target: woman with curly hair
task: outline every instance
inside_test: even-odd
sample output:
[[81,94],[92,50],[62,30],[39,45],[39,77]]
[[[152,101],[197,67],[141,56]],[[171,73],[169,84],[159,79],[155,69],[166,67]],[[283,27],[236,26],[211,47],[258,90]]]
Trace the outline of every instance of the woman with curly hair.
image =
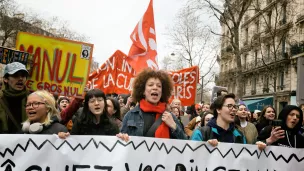
[[172,114],[166,110],[166,106],[171,95],[173,88],[173,83],[171,78],[165,71],[159,70],[156,71],[149,68],[145,69],[137,75],[133,83],[133,89],[132,96],[134,102],[139,104],[132,110],[128,112],[125,116],[123,120],[123,124],[121,132],[133,136],[139,136],[161,138],[186,139],[186,137],[178,119]]

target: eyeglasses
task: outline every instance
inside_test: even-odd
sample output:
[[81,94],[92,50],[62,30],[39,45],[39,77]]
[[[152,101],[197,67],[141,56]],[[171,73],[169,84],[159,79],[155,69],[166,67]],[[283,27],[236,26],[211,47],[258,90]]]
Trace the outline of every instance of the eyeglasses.
[[46,104],[42,102],[32,102],[34,103],[29,103],[25,105],[25,107],[26,109],[30,107],[34,108],[34,109],[38,108],[40,104]]
[[104,101],[104,98],[100,97],[98,98],[93,98],[89,99],[89,101],[87,102],[91,103],[91,104],[96,102],[96,100],[99,104],[100,103]]
[[234,107],[234,109],[238,109],[238,106],[236,105],[230,104],[226,104],[228,105],[222,105],[229,108],[228,109],[232,110]]

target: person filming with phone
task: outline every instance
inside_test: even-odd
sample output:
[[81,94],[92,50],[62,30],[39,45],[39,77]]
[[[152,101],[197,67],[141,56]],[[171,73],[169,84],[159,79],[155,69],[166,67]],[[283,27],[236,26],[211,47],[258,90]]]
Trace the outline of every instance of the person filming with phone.
[[302,124],[303,117],[303,113],[301,109],[299,107],[291,105],[287,105],[287,106],[283,108],[279,115],[278,120],[274,120],[271,125],[264,128],[259,135],[257,139],[258,139],[257,146],[258,144],[259,149],[263,149],[268,145],[279,146],[291,148],[304,148],[304,138],[299,132],[300,129]]

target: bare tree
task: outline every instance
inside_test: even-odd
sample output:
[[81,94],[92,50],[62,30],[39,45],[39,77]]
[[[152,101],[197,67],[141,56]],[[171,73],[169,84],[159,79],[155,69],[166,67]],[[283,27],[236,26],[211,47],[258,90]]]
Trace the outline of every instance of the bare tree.
[[191,9],[195,11],[201,11],[208,10],[220,23],[228,28],[228,34],[222,33],[217,33],[213,31],[211,32],[229,40],[229,43],[232,47],[232,51],[234,55],[237,68],[236,74],[237,92],[238,97],[242,98],[243,94],[243,86],[242,81],[243,77],[242,70],[241,55],[240,46],[239,42],[240,42],[240,31],[241,22],[252,1],[253,0],[189,0],[189,4],[191,5]]
[[9,47],[15,47],[15,43],[17,35],[19,31],[28,32],[36,34],[41,34],[54,37],[59,37],[79,41],[87,41],[90,39],[86,36],[78,33],[68,28],[68,22],[59,20],[57,16],[50,19],[45,19],[36,13],[24,11],[20,11],[17,3],[13,0],[0,0],[0,30],[1,34],[0,35],[1,45]]
[[89,41],[89,37],[86,36],[86,35],[78,33],[78,32],[71,30],[67,20],[65,21],[61,20],[56,16],[45,20],[43,20],[42,27],[43,29],[48,31],[54,35],[54,37],[58,37],[67,39],[72,40],[85,42]]
[[[214,81],[214,74],[213,70],[216,63],[216,48],[214,48],[218,43],[219,41],[213,38],[209,31],[209,27],[205,25],[201,17],[197,13],[192,11],[189,6],[184,7],[180,10],[172,27],[168,29],[167,35],[172,42],[172,48],[175,54],[173,57],[180,61],[176,64],[179,64],[181,68],[189,67],[197,65],[200,70],[201,81],[199,86],[198,91],[200,91],[201,87],[206,87],[210,82]],[[181,65],[184,61],[186,65]]]

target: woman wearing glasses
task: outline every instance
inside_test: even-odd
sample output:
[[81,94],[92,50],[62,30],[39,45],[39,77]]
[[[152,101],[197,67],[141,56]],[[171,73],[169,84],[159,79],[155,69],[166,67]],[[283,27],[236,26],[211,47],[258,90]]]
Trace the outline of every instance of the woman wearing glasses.
[[[105,94],[101,90],[97,89],[93,89],[89,91],[88,91],[86,95],[85,94],[84,105],[83,110],[80,116],[76,120],[73,124],[73,126],[71,132],[72,135],[115,135],[119,133],[119,131],[118,126],[114,123],[112,123],[107,112],[107,106]],[[68,134],[70,133],[58,133],[59,137],[64,139],[65,138],[70,135]]]
[[56,134],[60,132],[68,132],[67,128],[63,125],[59,123],[60,118],[59,113],[56,108],[56,105],[54,97],[49,93],[47,91],[43,91],[39,90],[40,91],[36,91],[28,96],[26,106],[26,113],[28,118],[22,125],[22,129],[23,133],[38,134]]
[[235,128],[234,121],[237,109],[238,109],[237,105],[235,103],[235,95],[233,94],[228,94],[218,97],[214,102],[214,117],[208,122],[207,126],[197,129],[193,132],[192,139],[192,140],[201,141],[208,141],[211,145],[215,146],[220,142],[235,143],[239,143],[246,144],[246,140],[242,133]]
[[242,105],[239,105],[237,113],[237,117],[235,119],[235,123],[238,130],[241,131],[246,138],[247,145],[248,144],[254,144],[256,141],[258,134],[257,130],[254,124],[251,123],[247,121],[248,111],[247,112],[247,108],[244,104],[240,104]]

